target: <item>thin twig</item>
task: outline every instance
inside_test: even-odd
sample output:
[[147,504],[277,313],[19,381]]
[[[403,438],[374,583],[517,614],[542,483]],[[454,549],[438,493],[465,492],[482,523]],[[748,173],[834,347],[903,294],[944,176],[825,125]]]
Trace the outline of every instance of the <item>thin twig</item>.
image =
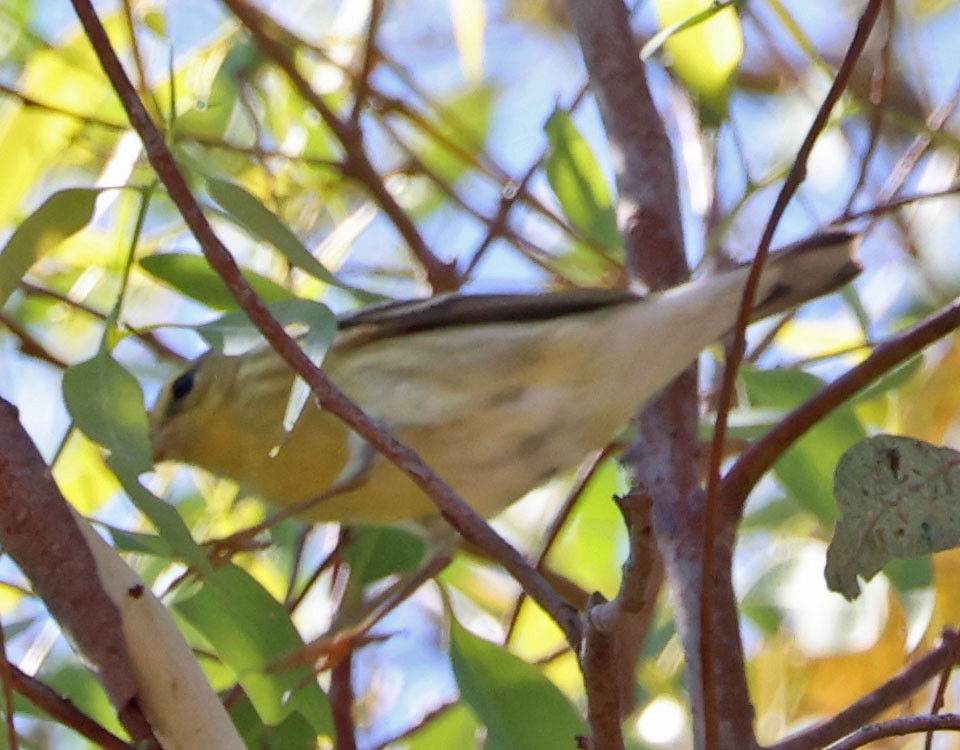
[[781,741],[768,746],[764,750],[806,750],[825,747],[857,730],[873,717],[903,701],[943,670],[956,663],[958,646],[960,646],[960,632],[951,630],[943,633],[942,642],[928,653],[904,669],[898,674],[850,706],[818,724],[804,729]]
[[733,344],[728,348],[723,381],[718,402],[716,422],[709,463],[706,512],[703,531],[702,584],[700,615],[700,651],[702,671],[706,747],[716,747],[719,733],[718,720],[721,709],[717,702],[713,621],[714,615],[715,577],[713,572],[717,564],[717,539],[731,536],[719,527],[722,519],[722,504],[736,502],[722,493],[721,472],[728,419],[734,396],[736,375],[745,352],[747,327],[756,297],[761,274],[775,232],[788,204],[805,178],[809,158],[814,146],[827,125],[830,114],[846,88],[857,60],[861,57],[884,0],[869,0],[843,61],[810,127],[775,203],[759,243],[755,259],[746,283],[734,331]]
[[135,746],[130,744],[107,730],[89,716],[81,711],[68,699],[58,694],[47,685],[25,673],[14,665],[7,665],[15,690],[47,715],[86,738],[105,750],[135,750]]
[[244,0],[222,0],[253,38],[264,53],[283,71],[299,94],[313,107],[344,148],[344,171],[364,185],[392,222],[423,269],[427,280],[434,292],[443,292],[459,289],[460,281],[455,264],[443,261],[430,250],[414,223],[390,193],[365,151],[362,130],[351,123],[340,119],[300,72],[293,57],[278,37],[277,24]]
[[336,750],[357,750],[356,729],[353,717],[353,687],[352,683],[353,663],[353,652],[346,654],[332,669],[329,695],[331,709],[336,735]]
[[372,0],[370,10],[362,64],[359,72],[354,79],[354,102],[349,118],[354,127],[359,127],[360,120],[368,93],[371,88],[371,78],[379,52],[376,40],[384,7],[383,0]]
[[50,351],[20,323],[0,310],[0,325],[7,328],[10,333],[19,340],[19,349],[25,355],[46,362],[56,368],[66,370],[70,365],[64,360]]
[[922,732],[949,731],[960,731],[960,714],[944,714],[935,716],[925,715],[903,717],[877,723],[863,727],[845,739],[830,746],[828,750],[854,750],[887,737],[895,737]]

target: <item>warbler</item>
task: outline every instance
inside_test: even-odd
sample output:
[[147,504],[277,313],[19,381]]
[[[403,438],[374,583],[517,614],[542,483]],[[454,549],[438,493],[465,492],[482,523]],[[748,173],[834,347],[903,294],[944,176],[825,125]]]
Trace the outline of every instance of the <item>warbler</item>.
[[[581,290],[529,295],[456,295],[376,306],[339,319],[337,336],[322,365],[334,384],[415,451],[482,516],[491,517],[535,487],[579,464],[591,451],[603,447],[621,431],[641,406],[694,360],[702,349],[723,337],[733,328],[750,267],[740,266],[641,297],[625,290]],[[231,479],[280,509],[323,494],[343,476],[362,442],[335,416],[311,401],[288,433],[282,425],[295,374],[271,347],[263,346],[236,357],[210,350],[165,384],[150,417],[155,460],[186,462]],[[770,256],[761,277],[753,320],[784,311],[842,287],[861,270],[851,256],[857,239],[844,231],[828,231]],[[375,454],[355,484],[313,505],[307,520],[381,524],[436,517],[436,507],[398,467]]]

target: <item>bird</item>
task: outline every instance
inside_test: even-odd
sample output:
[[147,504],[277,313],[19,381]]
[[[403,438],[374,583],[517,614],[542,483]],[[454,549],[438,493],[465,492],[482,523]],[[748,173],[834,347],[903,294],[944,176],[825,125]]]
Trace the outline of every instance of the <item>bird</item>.
[[[534,488],[571,469],[616,437],[645,403],[697,358],[702,350],[733,331],[750,265],[742,265],[699,277],[666,290],[640,295],[625,289],[584,289],[528,294],[449,294],[427,299],[376,305],[339,317],[336,336],[321,366],[346,395],[414,451],[481,516],[489,519]],[[399,468],[372,450],[357,475],[333,492],[366,445],[340,419],[311,400],[289,430],[283,421],[296,374],[270,346],[262,345],[237,356],[210,349],[165,383],[149,416],[154,460],[187,463],[232,480],[267,503],[282,510],[318,498],[301,516],[304,521],[375,525],[437,520],[437,509],[420,488]],[[842,229],[827,229],[769,256],[760,277],[752,321],[786,311],[841,288],[862,270],[853,256],[858,236]]]

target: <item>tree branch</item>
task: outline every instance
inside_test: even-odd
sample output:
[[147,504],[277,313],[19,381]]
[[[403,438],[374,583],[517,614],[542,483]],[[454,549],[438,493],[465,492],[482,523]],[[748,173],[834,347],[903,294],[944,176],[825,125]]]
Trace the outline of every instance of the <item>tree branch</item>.
[[[698,567],[686,565],[685,558],[700,547],[690,522],[698,516],[697,472],[690,469],[698,464],[696,378],[693,369],[682,375],[639,415],[636,441],[624,456],[637,489],[621,504],[630,530],[630,554],[618,596],[587,617],[588,634],[583,667],[587,676],[604,668],[603,653],[616,653],[613,694],[620,697],[632,690],[636,657],[643,642],[660,582],[656,541],[665,557],[667,573],[681,600],[679,629],[684,636],[691,685],[696,686],[696,604],[699,592]],[[629,15],[622,0],[569,0],[568,4],[607,135],[617,177],[619,225],[624,236],[630,270],[654,289],[671,286],[687,278],[677,182],[671,145],[647,86],[645,71],[632,36]],[[700,726],[699,690],[691,690],[695,726]],[[597,741],[610,735],[609,725],[591,725]],[[606,701],[607,692],[588,690],[588,700]],[[604,711],[591,706],[587,714],[599,723]],[[657,540],[650,531],[651,506],[656,523]],[[625,708],[618,699],[617,720]],[[596,653],[598,664],[589,663]]]
[[17,409],[7,402],[0,399],[0,544],[26,575],[53,615],[87,659],[93,664],[125,727],[135,740],[157,743],[139,705],[136,673],[127,651],[120,612],[100,583],[96,563],[68,506],[50,477],[48,468],[18,420]]
[[[714,574],[732,564],[733,548],[739,515],[724,514],[725,506],[734,504],[741,508],[746,497],[730,497],[721,484],[721,470],[728,417],[733,400],[736,376],[745,352],[746,330],[755,301],[761,274],[776,230],[788,204],[805,178],[809,157],[818,138],[826,127],[830,114],[846,87],[856,63],[863,51],[884,0],[870,0],[862,15],[853,39],[842,63],[809,129],[773,206],[744,289],[732,343],[728,349],[724,374],[717,407],[717,415],[709,465],[706,513],[703,526],[702,589],[700,616],[700,660],[704,670],[702,675],[707,747],[714,747],[721,731],[714,723],[719,721],[721,704],[725,714],[730,708],[726,695],[721,699],[722,688],[716,684],[722,674],[729,679],[727,666],[718,663],[721,654],[728,654],[729,643],[715,643],[715,637],[726,631],[713,629],[712,608],[720,605],[716,595],[720,590],[720,581]],[[734,590],[724,585],[723,606],[728,606],[727,598]]]

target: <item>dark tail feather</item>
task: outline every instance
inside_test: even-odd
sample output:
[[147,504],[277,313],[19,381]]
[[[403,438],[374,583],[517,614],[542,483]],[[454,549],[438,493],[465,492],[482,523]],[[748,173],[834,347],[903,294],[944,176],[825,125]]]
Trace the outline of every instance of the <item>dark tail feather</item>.
[[756,320],[792,309],[808,301],[835,291],[847,284],[861,272],[862,266],[852,257],[859,241],[858,236],[849,232],[838,230],[821,233],[779,250],[767,259],[765,274],[777,267],[780,272],[780,279],[765,299],[758,302],[751,317]]

